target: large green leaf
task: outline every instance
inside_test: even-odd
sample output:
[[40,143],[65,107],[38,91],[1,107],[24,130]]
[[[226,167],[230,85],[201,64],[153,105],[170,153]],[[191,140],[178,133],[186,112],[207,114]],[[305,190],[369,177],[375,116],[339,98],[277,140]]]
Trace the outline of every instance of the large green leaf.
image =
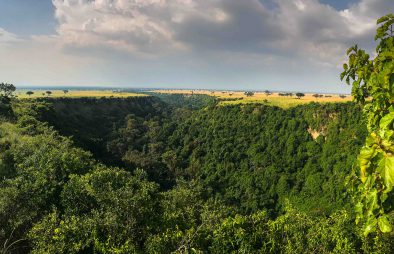
[[366,173],[367,169],[370,165],[370,161],[372,157],[376,154],[376,150],[372,147],[371,147],[366,146],[362,148],[359,155],[360,170],[361,176],[361,181],[364,183],[366,180],[367,175]]
[[376,189],[371,189],[366,196],[367,211],[366,211],[368,216],[370,216],[374,214],[374,210],[378,208],[378,193]]
[[383,215],[379,217],[378,220],[379,229],[384,233],[387,233],[392,231],[392,226],[389,221],[387,215]]
[[385,129],[393,122],[394,118],[394,112],[390,112],[390,113],[383,117],[380,121],[380,128]]
[[385,156],[380,162],[379,164],[378,171],[383,179],[384,181],[384,183],[387,189],[390,190],[393,188],[394,184],[394,156]]

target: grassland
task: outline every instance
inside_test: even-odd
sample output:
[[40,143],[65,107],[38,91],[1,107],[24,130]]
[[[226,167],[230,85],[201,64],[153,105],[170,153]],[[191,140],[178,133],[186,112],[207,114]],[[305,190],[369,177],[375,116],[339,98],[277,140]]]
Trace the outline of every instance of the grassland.
[[[268,96],[262,92],[255,92],[253,96],[246,96],[244,92],[236,91],[232,92],[228,91],[191,90],[155,90],[152,92],[168,94],[183,94],[187,95],[196,94],[203,94],[213,96],[225,100],[230,100],[228,101],[221,101],[220,105],[246,104],[251,103],[263,103],[284,108],[288,108],[307,103],[314,102],[325,103],[351,101],[351,96],[347,96],[346,98],[341,98],[336,94],[326,94],[322,97],[318,98],[314,97],[313,94],[305,94],[305,96],[299,99],[294,96],[291,97],[281,96],[277,93],[274,93]],[[17,97],[22,99],[27,98],[31,98],[52,97],[56,98],[63,97],[70,98],[93,97],[97,98],[104,97],[109,97],[120,98],[142,96],[148,96],[145,94],[136,93],[130,92],[118,92],[110,90],[71,90],[67,93],[64,93],[63,90],[50,90],[52,92],[49,96],[45,93],[49,90],[35,90],[19,89],[15,93]],[[33,94],[29,96],[26,91],[32,91]]]
[[152,91],[157,93],[174,94],[183,94],[187,95],[196,94],[202,94],[214,96],[220,99],[234,99],[239,98],[238,100],[230,101],[221,101],[219,105],[243,104],[252,103],[265,103],[271,105],[278,106],[284,108],[288,108],[307,103],[314,102],[324,103],[341,102],[352,101],[352,96],[346,96],[346,98],[341,98],[336,94],[325,94],[323,97],[319,98],[314,97],[313,94],[305,94],[305,96],[299,99],[294,96],[290,97],[286,96],[280,96],[279,93],[274,93],[268,96],[262,92],[257,92],[252,96],[247,96],[242,92],[220,91],[196,90],[156,90]]
[[[68,93],[64,93],[63,90],[24,90],[26,89],[20,90],[18,89],[15,94],[19,98],[30,98],[53,97],[57,98],[60,97],[72,98],[89,97],[94,97],[98,98],[103,97],[109,97],[122,98],[129,97],[144,96],[148,95],[143,94],[128,92],[115,92],[111,90],[71,90],[70,89]],[[26,91],[31,91],[34,93],[29,96]],[[48,96],[45,91],[50,91],[53,93]]]

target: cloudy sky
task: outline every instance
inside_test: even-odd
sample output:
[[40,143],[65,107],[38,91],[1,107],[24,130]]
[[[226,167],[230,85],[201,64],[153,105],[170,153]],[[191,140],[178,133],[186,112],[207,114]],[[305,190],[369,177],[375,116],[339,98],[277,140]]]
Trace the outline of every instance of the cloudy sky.
[[377,18],[394,11],[394,0],[52,0],[0,0],[0,79],[21,86],[103,86],[130,87],[197,88],[224,89],[244,89],[334,92],[345,92],[350,90],[338,78],[345,55],[346,48],[356,43],[373,53],[374,44],[373,39]]

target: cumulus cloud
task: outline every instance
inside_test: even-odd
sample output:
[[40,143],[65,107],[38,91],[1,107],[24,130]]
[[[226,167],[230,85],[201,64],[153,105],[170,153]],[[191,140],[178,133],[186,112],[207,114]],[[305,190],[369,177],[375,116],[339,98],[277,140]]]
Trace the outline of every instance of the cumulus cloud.
[[345,10],[338,11],[328,5],[322,4],[317,0],[274,0],[275,6],[268,9],[263,1],[253,0],[101,0],[53,0],[59,25],[57,30],[60,40],[65,46],[81,48],[107,48],[125,51],[136,54],[160,55],[189,50],[230,51],[271,53],[291,56],[298,55],[328,65],[337,64],[347,46],[358,40],[364,41],[373,36],[376,19],[394,7],[392,0],[362,0]]
[[197,48],[202,49],[222,49],[243,50],[247,47],[262,49],[265,42],[271,42],[280,38],[282,34],[274,18],[275,14],[266,9],[258,0],[247,0],[243,1],[235,0],[136,0],[53,0],[59,25],[57,30],[62,42],[67,46],[84,47],[109,47],[134,52],[159,54],[174,51]]
[[191,14],[183,19],[180,23],[173,26],[176,39],[192,47],[200,49],[228,50],[235,51],[262,51],[272,43],[281,39],[285,36],[282,29],[277,22],[275,13],[270,11],[257,0],[247,0],[243,1],[235,0],[225,0],[221,1],[212,1],[211,7],[203,8],[202,13],[206,9],[212,9],[217,13],[212,13],[207,17],[202,16],[198,13]]
[[94,1],[86,0],[54,0],[53,3],[56,9],[56,16],[60,24],[57,30],[61,39],[66,45],[80,47],[108,47],[132,52],[151,53],[155,54],[165,52],[174,49],[182,49],[182,44],[174,40],[174,34],[170,26],[171,19],[183,18],[177,14],[183,15],[188,12],[193,10],[195,4],[191,1],[185,0],[174,0],[169,2],[161,0],[98,0]]
[[369,50],[372,49],[373,37],[376,27],[376,19],[383,15],[387,14],[387,10],[394,10],[394,3],[389,0],[364,0],[351,6],[347,9],[338,11],[331,6],[322,4],[316,0],[298,0],[292,1],[282,0],[278,0],[279,9],[278,13],[286,31],[287,37],[278,46],[280,51],[287,49],[292,52],[296,52],[300,57],[304,57],[319,64],[335,66],[339,64],[343,58],[345,50],[354,43],[360,43]]

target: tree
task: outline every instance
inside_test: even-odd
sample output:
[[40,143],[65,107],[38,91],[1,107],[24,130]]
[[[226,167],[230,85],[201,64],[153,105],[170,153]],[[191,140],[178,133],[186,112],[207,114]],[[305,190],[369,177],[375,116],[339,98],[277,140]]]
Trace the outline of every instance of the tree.
[[[160,213],[158,200],[157,185],[146,181],[142,172],[135,176],[122,170],[115,169],[97,168],[93,172],[80,176],[72,175],[60,194],[60,202],[64,208],[63,216],[56,210],[42,218],[29,232],[29,237],[34,244],[35,253],[71,252],[76,253],[84,252],[115,253],[143,253],[142,247],[147,239],[157,227]],[[60,234],[63,237],[55,237]]]
[[0,83],[0,95],[5,97],[9,97],[8,98],[13,96],[13,92],[14,93],[16,89],[14,85],[12,84],[4,83]]
[[305,94],[303,93],[298,92],[297,94],[296,92],[296,96],[298,99],[302,99],[300,98],[305,96]]
[[254,95],[254,92],[248,91],[244,93],[247,97],[250,97]]
[[[0,169],[6,159],[6,166],[9,171],[7,185],[3,184],[3,179],[0,179],[0,223],[1,227],[0,234],[0,253],[9,253],[1,249],[4,245],[3,238],[4,235],[10,244],[13,244],[12,249],[17,253],[14,248],[22,245],[26,245],[26,241],[21,242],[21,239],[25,239],[29,228],[43,216],[59,201],[59,195],[63,186],[71,174],[83,174],[93,168],[93,162],[88,152],[72,147],[72,143],[69,139],[60,137],[49,129],[45,127],[44,133],[33,137],[26,135],[20,136],[20,132],[16,132],[13,128],[6,131],[16,139],[0,148]],[[22,206],[15,205],[18,200],[24,200]],[[7,154],[2,155],[4,149]],[[24,132],[28,129],[23,126]],[[14,245],[19,242],[18,246]]]
[[264,92],[266,95],[267,96],[271,95],[272,94],[269,90],[265,90]]
[[69,91],[70,90],[62,90],[64,94],[67,94]]
[[44,92],[48,95],[46,96],[49,96],[53,93],[50,91],[49,91]]
[[[341,79],[352,85],[352,94],[355,101],[363,104],[369,134],[361,151],[358,158],[358,164],[359,174],[351,177],[355,194],[356,223],[361,223],[365,236],[378,230],[384,233],[393,231],[387,214],[393,210],[394,195],[392,191],[394,186],[394,109],[393,105],[394,97],[393,89],[394,83],[394,42],[393,33],[394,15],[390,14],[377,20],[379,26],[375,38],[378,43],[376,50],[377,56],[373,59],[356,45],[348,49],[347,54],[350,60],[343,65],[344,70],[341,74]],[[372,100],[365,100],[369,95]]]
[[32,91],[27,91],[26,93],[29,97],[35,93]]
[[346,98],[346,95],[339,95],[339,97],[343,99]]
[[0,83],[0,117],[5,117],[7,118],[12,117],[13,113],[13,110],[11,104],[11,100],[13,96],[13,93],[16,89],[14,85],[5,83]]

